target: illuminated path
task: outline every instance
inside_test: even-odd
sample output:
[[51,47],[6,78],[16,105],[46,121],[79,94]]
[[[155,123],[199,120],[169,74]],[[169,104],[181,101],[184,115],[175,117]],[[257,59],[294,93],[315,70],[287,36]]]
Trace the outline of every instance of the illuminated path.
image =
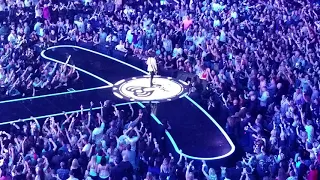
[[[117,59],[95,51],[76,46],[68,45],[57,46],[51,47],[41,53],[42,58],[62,64],[66,59],[66,54],[71,55],[70,64],[75,65],[77,70],[82,73],[80,77],[84,84],[84,88],[73,91],[52,94],[40,96],[0,102],[0,118],[16,121],[21,117],[28,121],[31,115],[40,118],[45,118],[49,116],[60,116],[64,110],[68,113],[77,112],[80,104],[88,105],[91,100],[97,105],[103,100],[109,99],[114,100],[120,103],[127,103],[120,100],[113,95],[112,90],[113,84],[120,80],[147,74],[147,72],[132,65]],[[177,153],[181,153],[178,149],[182,149],[183,155],[191,159],[208,160],[212,160],[224,158],[232,154],[235,150],[235,146],[223,129],[214,119],[191,98],[186,95],[181,96],[183,97],[176,100],[160,103],[158,106],[157,114],[151,114],[152,117],[159,126],[167,119],[170,123],[172,129],[165,132]],[[137,103],[142,108],[146,107],[141,103]],[[9,123],[2,120],[2,124]]]

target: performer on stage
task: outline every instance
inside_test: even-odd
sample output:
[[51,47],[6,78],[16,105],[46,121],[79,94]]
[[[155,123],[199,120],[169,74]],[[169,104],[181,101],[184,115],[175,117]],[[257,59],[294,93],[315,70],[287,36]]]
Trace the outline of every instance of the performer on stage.
[[154,86],[153,85],[153,78],[156,73],[157,75],[157,62],[155,58],[152,54],[154,53],[150,52],[149,51],[149,56],[147,60],[147,67],[148,65],[147,69],[150,74],[151,78],[150,79],[150,87]]

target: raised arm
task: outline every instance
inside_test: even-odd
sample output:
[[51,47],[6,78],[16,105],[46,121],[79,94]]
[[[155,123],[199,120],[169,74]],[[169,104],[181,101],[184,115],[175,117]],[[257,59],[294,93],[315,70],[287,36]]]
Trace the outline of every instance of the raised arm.
[[249,121],[248,125],[250,129],[256,133],[259,131],[253,127]]
[[33,126],[31,127],[35,129],[33,130],[37,129],[40,130],[40,125],[37,119],[31,116],[30,118],[34,121],[34,124],[32,123],[29,124]]
[[99,118],[104,119],[104,111],[103,113],[104,110],[102,102],[100,100],[100,108],[101,106],[100,113],[101,117]]
[[131,112],[130,116],[130,120],[134,115],[134,110],[131,103],[130,102],[129,107]]
[[66,119],[62,122],[61,126],[65,126],[64,125],[70,122],[70,119],[73,114],[69,116],[67,116],[65,112],[63,112],[65,116]]
[[[141,126],[140,127],[139,132],[143,132],[142,131],[144,127],[144,126],[143,122],[140,122]],[[145,134],[145,133],[141,136],[143,137]]]
[[65,131],[67,138],[69,144],[71,144],[71,139],[69,134],[67,130],[65,130]]
[[202,171],[203,175],[207,178],[210,176],[208,174],[205,170],[205,169],[207,166],[205,161],[203,159],[202,164]]
[[132,127],[130,127],[122,133],[124,134],[122,135],[127,135],[132,129]]
[[89,133],[88,141],[91,141],[92,137],[92,132],[90,128],[88,127],[86,127]]
[[296,133],[299,138],[302,138],[299,131],[299,124],[296,128]]
[[[83,107],[83,106],[84,105],[80,105],[80,113],[82,117],[84,114]],[[81,118],[85,119],[83,117]]]
[[306,142],[305,145],[306,150],[311,153],[313,153],[313,150],[308,147],[308,142]]
[[190,169],[193,163],[193,160],[191,161],[190,162],[187,166],[185,177],[186,179],[190,179],[188,177],[190,173]]
[[44,159],[44,163],[45,165],[43,169],[44,169],[44,171],[48,169],[49,165],[49,163],[48,159],[44,156],[41,157]]
[[[1,144],[0,154],[3,156],[5,156],[4,150],[3,137],[0,137],[0,146]],[[0,136],[2,133],[2,131],[0,131]]]
[[183,158],[182,154],[182,150],[180,149],[179,159],[177,163],[177,165],[180,165],[182,161],[182,156]]
[[75,120],[75,118],[72,118],[71,122],[69,126],[68,131],[71,132],[73,128]]
[[137,127],[135,127],[134,130],[136,132],[137,136],[138,137],[134,139],[133,142],[137,142],[140,138],[140,136],[141,136],[139,131]]
[[92,144],[89,151],[88,156],[90,158],[92,154],[93,150],[93,149],[95,146],[95,144]]
[[88,121],[86,127],[90,127],[91,121],[91,112],[89,110],[88,117]]
[[21,152],[21,144],[16,137],[15,139],[14,137],[15,147],[18,152]]
[[298,108],[301,116],[301,121],[303,126],[305,127],[307,125],[305,121],[305,112],[304,114],[301,107]]
[[7,138],[7,139],[11,140],[11,138],[12,136],[8,133],[4,131],[2,131],[2,134],[8,137]]
[[24,145],[27,138],[28,137],[24,137],[24,139],[22,143],[21,148],[23,155],[25,154],[24,148],[25,149]]
[[53,151],[56,151],[57,150],[57,146],[56,143],[51,139],[53,138],[49,138],[49,142],[53,145]]
[[13,126],[18,130],[20,130],[20,128],[17,124],[13,123],[12,122],[12,126]]
[[113,105],[114,109],[115,113],[114,111],[115,116],[119,118],[119,111],[116,106]]

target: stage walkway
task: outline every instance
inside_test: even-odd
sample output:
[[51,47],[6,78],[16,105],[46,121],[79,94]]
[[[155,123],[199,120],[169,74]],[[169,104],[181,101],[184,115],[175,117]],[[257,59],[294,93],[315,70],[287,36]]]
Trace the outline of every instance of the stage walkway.
[[[139,76],[146,75],[145,71],[119,60],[94,51],[79,47],[68,45],[52,47],[41,54],[43,58],[60,63],[64,63],[69,55],[71,58],[69,64],[75,65],[80,74],[81,84],[72,90],[28,98],[9,100],[0,102],[0,110],[1,124],[9,123],[13,121],[18,121],[19,118],[27,120],[32,116],[42,118],[61,115],[63,111],[70,113],[78,111],[81,103],[88,109],[90,100],[94,102],[96,109],[99,109],[99,102],[107,99],[115,101],[117,103],[124,103],[122,108],[126,108],[126,101],[118,99],[112,92],[113,84],[122,79]],[[170,121],[171,129],[165,132],[169,141],[170,140],[172,148],[179,154],[182,148],[182,153],[189,158],[203,160],[212,160],[225,158],[234,152],[235,147],[228,136],[217,122],[189,96],[185,95],[178,99],[158,104],[156,114],[152,114],[151,117],[160,129],[163,128],[162,122]],[[148,104],[135,103],[134,108],[142,108]]]

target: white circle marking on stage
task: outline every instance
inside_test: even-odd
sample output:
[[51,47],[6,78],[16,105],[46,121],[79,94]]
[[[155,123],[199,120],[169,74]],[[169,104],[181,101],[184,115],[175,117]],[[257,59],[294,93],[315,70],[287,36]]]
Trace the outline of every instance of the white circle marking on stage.
[[154,77],[153,81],[153,85],[154,86],[150,87],[150,77],[143,77],[139,78],[134,78],[127,80],[120,85],[119,88],[119,92],[121,95],[126,97],[130,99],[134,99],[140,101],[148,101],[167,100],[175,97],[181,95],[181,94],[184,90],[184,88],[180,83],[173,80],[169,78],[163,77]]

